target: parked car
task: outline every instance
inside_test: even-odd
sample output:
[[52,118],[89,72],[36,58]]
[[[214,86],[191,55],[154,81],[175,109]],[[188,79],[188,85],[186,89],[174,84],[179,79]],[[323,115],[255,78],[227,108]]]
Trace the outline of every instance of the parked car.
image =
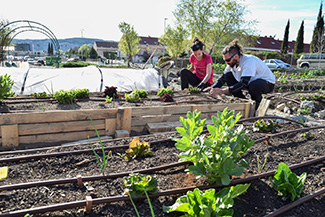
[[72,58],[71,58],[66,61],[68,62],[76,62],[80,61],[80,58],[76,57]]
[[298,68],[320,68],[324,69],[325,67],[325,54],[322,54],[313,53],[309,54],[305,54],[301,55],[299,59],[297,60],[297,64]]
[[282,61],[283,60],[277,59],[268,59],[264,60],[264,61],[269,68],[272,69],[286,69],[291,68],[291,65]]

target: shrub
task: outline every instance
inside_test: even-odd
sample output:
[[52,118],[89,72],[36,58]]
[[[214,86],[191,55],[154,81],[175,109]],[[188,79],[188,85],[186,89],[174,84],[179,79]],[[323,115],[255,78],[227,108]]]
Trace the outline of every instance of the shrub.
[[10,79],[10,75],[4,74],[6,75],[1,75],[0,78],[0,102],[2,98],[3,99],[4,99],[14,95],[15,94],[10,92],[14,83],[14,81]]

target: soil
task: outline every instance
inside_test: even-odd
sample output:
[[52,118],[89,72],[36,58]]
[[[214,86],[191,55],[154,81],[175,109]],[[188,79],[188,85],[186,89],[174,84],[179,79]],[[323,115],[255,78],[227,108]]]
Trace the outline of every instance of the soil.
[[[69,184],[53,186],[36,187],[24,189],[0,192],[0,210],[4,213],[10,211],[25,209],[59,203],[84,200],[85,196],[90,196],[94,198],[122,195],[125,188],[121,178],[104,181],[96,181],[85,183],[85,187],[80,188],[74,184]],[[250,168],[246,170],[244,177],[259,173],[257,165],[257,155],[263,161],[267,151],[269,155],[266,164],[262,172],[275,170],[280,162],[285,162],[288,166],[325,155],[324,143],[325,139],[324,129],[311,131],[313,136],[310,140],[302,137],[301,132],[272,139],[269,145],[258,143],[252,146],[243,157],[250,161]],[[4,164],[0,166],[9,166],[9,174],[7,178],[0,181],[0,185],[7,185],[28,182],[76,177],[77,175],[88,176],[100,175],[101,173],[93,153],[88,154],[73,155],[35,160],[31,160]],[[273,189],[271,182],[266,178],[253,181],[247,192],[235,199],[234,216],[263,216],[291,202],[282,200]],[[123,154],[125,150],[113,151],[106,170],[106,174],[115,173],[147,168],[177,162],[180,151],[176,149],[173,142],[166,142],[150,146],[155,155],[132,160],[128,162],[122,159],[118,154]],[[85,213],[82,207],[73,209],[51,212],[32,216],[136,216],[132,206],[129,202],[117,202],[110,204],[95,205],[89,214]],[[197,180],[193,175],[184,173],[186,166],[182,166],[150,174],[158,179],[158,190],[164,190],[184,187],[208,185],[204,178]],[[317,164],[293,170],[298,175],[304,172],[308,173],[303,192],[302,197],[321,189],[324,185],[325,176],[324,172],[324,161]],[[303,204],[281,216],[322,216],[325,211],[325,199],[324,195]],[[180,214],[163,214],[162,205],[172,205],[180,195],[157,197],[151,200],[156,216],[180,216]],[[56,152],[91,148],[87,145],[82,144],[77,146],[54,148],[37,152]],[[135,201],[141,216],[150,216],[149,206],[146,200]],[[143,136],[139,140],[149,142],[178,135],[177,134],[164,134]],[[276,132],[299,128],[302,126],[288,122],[280,122],[276,128]],[[253,132],[251,123],[243,125],[249,131],[247,135],[252,139],[265,137],[265,133]],[[117,141],[105,142],[104,146],[128,144],[132,138],[126,138]],[[23,153],[2,154],[2,158],[21,155]]]
[[[86,183],[81,188],[74,184],[38,187],[0,192],[0,211],[4,213],[11,211],[19,210],[67,202],[84,200],[85,196],[97,198],[122,195],[125,188],[121,178],[102,181],[94,181]],[[257,165],[257,155],[263,162],[267,153],[269,154],[263,172],[275,170],[281,162],[292,165],[323,156],[325,152],[325,129],[311,131],[313,137],[307,138],[298,133],[273,138],[269,144],[263,143],[254,144],[243,157],[250,161],[250,168],[245,171],[243,178],[260,172]],[[77,175],[88,176],[101,175],[94,153],[84,154],[9,163],[1,163],[0,167],[9,166],[8,178],[0,180],[0,186],[19,183],[76,177]],[[35,99],[22,98],[6,100],[1,107],[2,112],[25,112],[61,109],[65,110],[78,109],[99,109],[134,106],[167,105],[171,103],[160,102],[155,93],[150,93],[148,99],[140,102],[132,103],[126,102],[122,99],[117,100],[113,103],[106,103],[99,93],[93,93],[88,100],[80,100],[72,105],[59,105],[51,99],[39,99],[35,102],[28,102]],[[247,192],[235,199],[234,210],[234,217],[245,216],[256,217],[263,216],[291,202],[282,200],[277,194],[268,178],[253,180]],[[109,174],[148,168],[178,162],[180,151],[175,147],[173,142],[165,142],[150,146],[155,155],[132,160],[128,162],[122,159],[118,154],[123,154],[124,150],[112,151],[105,174]],[[35,216],[137,216],[129,201],[95,205],[90,213],[85,213],[83,207],[40,214]],[[193,186],[200,186],[208,184],[204,178],[197,179],[191,174],[184,172],[186,165],[149,174],[158,179],[158,190],[165,190]],[[325,173],[324,161],[319,163],[293,170],[298,176],[306,171],[307,177],[301,197],[306,196],[324,187]],[[325,197],[322,195],[281,215],[287,217],[323,216],[325,212]],[[207,94],[189,95],[179,92],[174,99],[174,103],[187,103],[191,101],[205,100],[205,103],[232,102],[238,102],[242,100],[226,96],[219,98],[212,97]],[[156,197],[150,200],[156,216],[181,216],[181,213],[164,214],[162,210],[163,205],[172,205],[180,195]],[[267,96],[271,101],[270,108],[274,109],[282,101],[288,103],[291,108],[301,99],[299,93],[288,95],[276,92]],[[63,147],[54,147],[44,150],[44,152],[53,152],[83,149],[90,149],[90,144],[81,144],[75,146]],[[151,216],[147,200],[134,201],[141,216]],[[180,135],[173,133],[141,136],[140,140],[148,142]],[[276,133],[292,129],[302,128],[298,124],[280,121],[276,128]],[[266,133],[253,132],[251,123],[245,123],[244,127],[248,130],[247,135],[252,139],[264,138]],[[128,144],[132,138],[126,138],[119,140],[105,141],[104,146]],[[312,114],[325,108],[324,101],[317,102]],[[0,153],[2,158],[27,154],[20,152],[10,154]],[[294,114],[299,110],[291,109]],[[306,95],[314,93],[303,93]]]

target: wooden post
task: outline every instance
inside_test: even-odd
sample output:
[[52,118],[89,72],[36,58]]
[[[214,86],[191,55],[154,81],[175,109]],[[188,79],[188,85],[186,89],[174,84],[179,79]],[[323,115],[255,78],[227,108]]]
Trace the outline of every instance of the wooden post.
[[117,119],[105,119],[105,129],[106,135],[114,135],[115,131],[116,131],[117,123]]
[[128,130],[130,133],[131,129],[131,123],[132,113],[132,109],[131,107],[129,108],[118,109],[117,115],[116,126],[116,130]]
[[1,126],[2,144],[2,146],[6,147],[15,146],[15,147],[19,146],[18,129],[18,125],[8,125],[4,126]]

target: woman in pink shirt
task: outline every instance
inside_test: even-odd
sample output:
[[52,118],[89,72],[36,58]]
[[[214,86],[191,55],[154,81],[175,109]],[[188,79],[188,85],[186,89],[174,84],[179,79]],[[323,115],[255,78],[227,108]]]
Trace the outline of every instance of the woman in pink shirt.
[[205,89],[205,88],[210,86],[213,82],[213,80],[212,59],[210,55],[203,52],[203,48],[204,44],[196,37],[195,37],[191,46],[193,53],[190,58],[191,67],[188,69],[182,69],[180,73],[181,77],[181,89],[183,90],[189,87],[190,83],[193,87],[197,87],[201,90]]

